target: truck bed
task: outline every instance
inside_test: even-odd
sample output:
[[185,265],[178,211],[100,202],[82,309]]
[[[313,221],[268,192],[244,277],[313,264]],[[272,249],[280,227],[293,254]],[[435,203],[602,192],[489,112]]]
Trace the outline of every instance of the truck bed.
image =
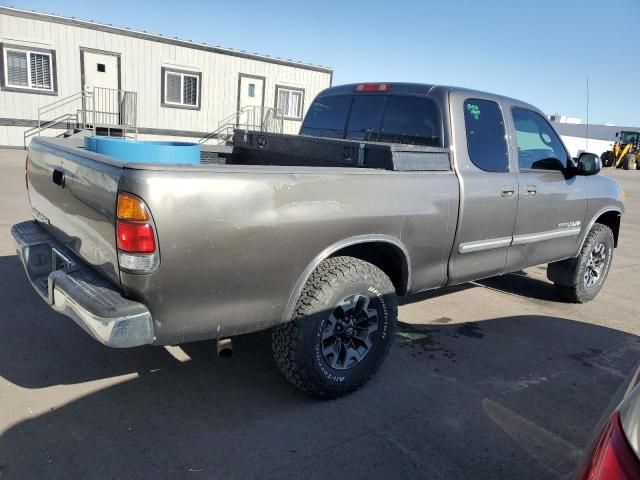
[[[404,274],[408,290],[438,287],[446,281],[445,260],[450,252],[455,232],[459,196],[458,179],[451,168],[429,171],[394,171],[383,168],[347,165],[341,161],[309,160],[308,140],[277,136],[285,142],[298,144],[294,163],[276,161],[276,146],[266,149],[245,144],[234,146],[222,164],[174,165],[124,162],[83,149],[81,140],[34,138],[29,150],[29,191],[35,218],[43,228],[74,255],[101,274],[121,291],[124,297],[148,306],[154,321],[154,343],[171,344],[246,333],[274,326],[290,318],[294,301],[316,259],[340,249],[342,244],[374,241],[388,245],[390,258],[410,258]],[[155,272],[143,275],[124,271],[119,265],[116,245],[115,214],[118,191],[132,193],[145,201],[156,225],[160,267]],[[56,183],[55,170],[64,172],[64,187]],[[345,143],[329,140],[326,152]],[[448,159],[444,150],[425,153]],[[401,151],[388,148],[387,153]]]

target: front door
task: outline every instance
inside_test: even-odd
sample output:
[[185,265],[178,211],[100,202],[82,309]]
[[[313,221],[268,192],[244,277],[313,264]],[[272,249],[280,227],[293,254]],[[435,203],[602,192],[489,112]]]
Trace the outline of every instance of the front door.
[[518,202],[518,186],[514,163],[510,158],[506,135],[506,129],[501,105],[489,98],[482,98],[481,94],[467,94],[463,92],[450,93],[454,155],[456,168],[460,183],[461,201],[458,228],[449,263],[449,285],[505,273],[508,249],[511,243]]
[[513,241],[508,253],[508,270],[512,271],[543,263],[566,258],[575,255],[587,208],[587,176],[566,176],[565,173],[570,157],[559,137],[544,117],[535,111],[514,105],[511,110],[519,168],[518,179],[520,189],[517,215]]
[[261,77],[244,74],[240,74],[238,85],[238,117],[237,122],[239,127],[254,130],[260,130],[264,116],[264,98],[265,78]]
[[96,105],[85,104],[85,109],[91,111],[95,110],[95,119],[88,119],[87,122],[105,125],[117,125],[121,123],[120,118],[123,101],[122,95],[118,91],[120,87],[119,55],[115,53],[97,51],[85,49],[81,49],[82,77],[82,85],[83,91],[95,91],[93,98]]

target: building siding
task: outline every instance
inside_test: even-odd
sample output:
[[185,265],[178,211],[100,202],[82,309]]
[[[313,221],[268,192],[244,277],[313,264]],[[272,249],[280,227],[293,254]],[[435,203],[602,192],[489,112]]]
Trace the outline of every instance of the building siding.
[[[121,61],[121,89],[138,93],[137,123],[139,127],[146,128],[176,130],[188,132],[207,132],[215,130],[221,120],[237,111],[238,77],[240,73],[266,77],[264,106],[274,107],[276,84],[302,88],[304,92],[304,109],[308,108],[311,101],[320,91],[330,86],[332,73],[327,69],[318,69],[279,62],[228,54],[175,44],[104,31],[98,28],[53,21],[45,16],[41,19],[14,15],[3,8],[0,12],[0,43],[52,49],[56,54],[58,92],[56,96],[0,90],[0,117],[30,120],[36,120],[38,108],[81,91],[81,47],[120,54]],[[201,107],[198,111],[161,106],[161,67],[196,71],[202,73]],[[26,128],[0,126],[0,145],[13,145]],[[297,133],[301,121],[284,120],[284,130],[288,133]]]

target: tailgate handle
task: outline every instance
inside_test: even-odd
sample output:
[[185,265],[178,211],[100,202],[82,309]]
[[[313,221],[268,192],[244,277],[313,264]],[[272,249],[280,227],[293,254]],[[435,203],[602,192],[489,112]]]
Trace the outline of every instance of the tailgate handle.
[[64,188],[65,184],[65,175],[63,171],[62,170],[54,169],[53,172],[52,177],[53,183],[54,183]]

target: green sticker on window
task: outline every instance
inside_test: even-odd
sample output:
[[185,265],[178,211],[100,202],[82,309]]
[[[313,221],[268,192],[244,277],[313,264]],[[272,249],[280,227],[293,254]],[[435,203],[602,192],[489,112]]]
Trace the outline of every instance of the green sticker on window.
[[479,120],[481,112],[479,107],[478,106],[478,105],[468,103],[467,105],[466,103],[466,108],[473,117],[475,120]]

